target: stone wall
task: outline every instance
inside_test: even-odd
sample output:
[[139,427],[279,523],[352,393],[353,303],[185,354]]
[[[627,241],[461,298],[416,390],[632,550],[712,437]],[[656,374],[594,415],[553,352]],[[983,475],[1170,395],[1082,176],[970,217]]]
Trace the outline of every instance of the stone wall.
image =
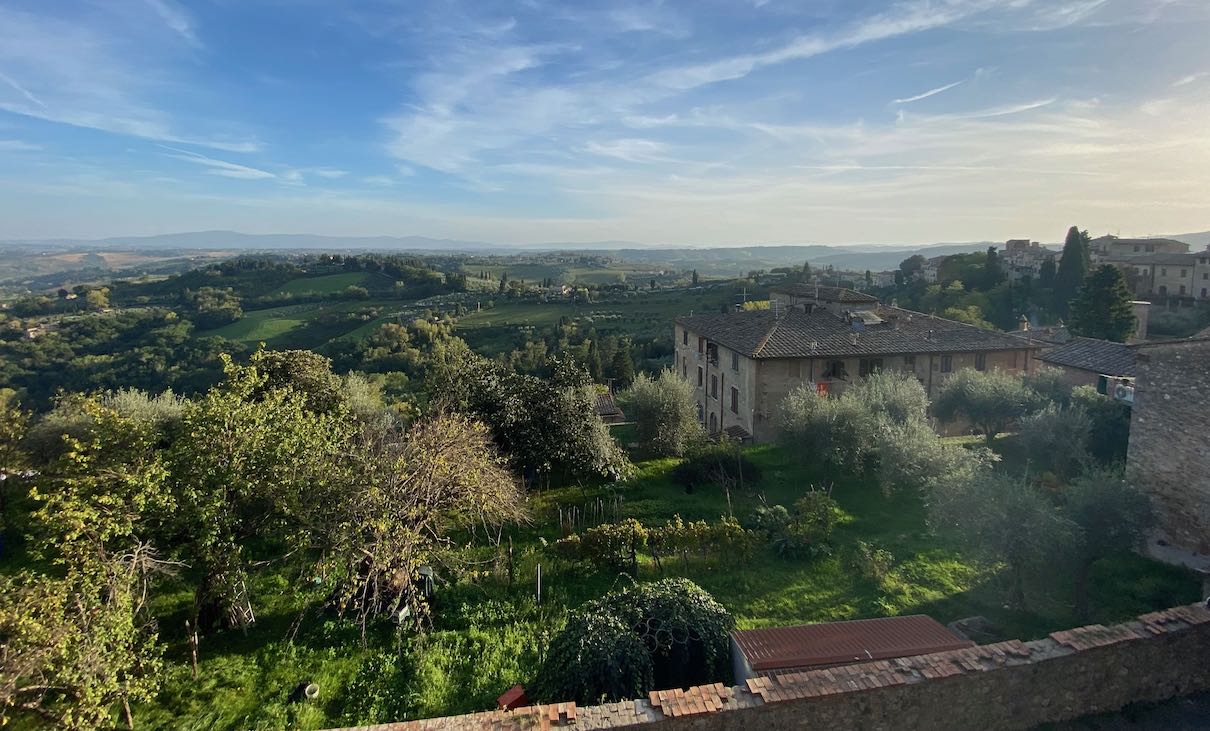
[[1129,478],[1152,496],[1162,536],[1178,548],[1203,554],[1210,553],[1210,375],[1210,340],[1190,340],[1140,346],[1136,371],[1136,386],[1127,464]]
[[652,692],[648,698],[580,708],[573,703],[549,704],[515,710],[379,725],[362,731],[419,731],[423,729],[630,729],[724,731],[750,731],[754,729],[844,729],[962,731],[967,729],[1012,730],[1117,710],[1134,702],[1161,701],[1210,689],[1210,610],[1199,604],[1143,615],[1133,621],[1108,627],[1095,625],[1054,633],[1042,640],[1006,642],[929,655],[753,679],[733,688],[718,684],[682,690]]

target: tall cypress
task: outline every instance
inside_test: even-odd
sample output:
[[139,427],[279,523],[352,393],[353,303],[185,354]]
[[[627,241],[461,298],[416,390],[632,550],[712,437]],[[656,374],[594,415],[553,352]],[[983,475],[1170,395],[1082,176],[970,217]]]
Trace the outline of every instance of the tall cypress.
[[1133,308],[1131,295],[1124,276],[1116,266],[1105,264],[1096,269],[1085,281],[1078,295],[1071,303],[1071,331],[1079,336],[1124,342],[1135,332],[1137,323]]
[[1077,226],[1072,226],[1068,231],[1056,273],[1054,289],[1056,313],[1065,318],[1069,315],[1070,301],[1076,297],[1088,271],[1090,256],[1087,234],[1080,231]]

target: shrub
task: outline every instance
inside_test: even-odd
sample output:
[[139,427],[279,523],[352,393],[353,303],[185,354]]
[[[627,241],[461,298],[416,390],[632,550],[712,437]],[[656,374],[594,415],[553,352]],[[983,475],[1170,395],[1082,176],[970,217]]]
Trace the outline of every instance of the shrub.
[[692,493],[694,489],[701,486],[726,482],[728,487],[755,484],[761,480],[761,473],[759,467],[742,453],[738,447],[730,444],[709,445],[696,451],[672,471],[671,477],[674,482],[684,487],[687,492]]
[[778,555],[786,558],[829,555],[832,551],[828,541],[842,514],[837,502],[824,491],[810,490],[804,497],[795,502],[793,512],[780,505],[762,506],[749,515],[745,527],[764,534]]
[[1039,407],[1039,395],[1019,377],[1002,371],[982,371],[963,369],[950,376],[943,384],[934,402],[934,410],[938,417],[948,422],[962,416],[984,435],[989,445],[997,434],[1007,429],[1019,419]]
[[1089,448],[1092,455],[1100,464],[1105,465],[1124,462],[1126,458],[1129,438],[1131,415],[1131,408],[1128,404],[1098,393],[1092,386],[1078,386],[1071,391],[1072,403],[1084,410],[1090,421]]
[[806,460],[818,460],[829,468],[857,474],[865,471],[874,441],[877,419],[862,399],[841,397],[835,398],[818,395],[811,387],[803,386],[792,391],[782,404],[780,439],[787,449]]
[[866,579],[880,582],[890,574],[895,559],[891,552],[873,543],[858,540],[849,559],[850,568],[856,573]]
[[646,546],[647,538],[647,531],[635,518],[630,518],[618,523],[607,523],[587,530],[579,537],[580,555],[599,569],[611,568],[620,570],[629,567],[633,574],[637,569],[637,552]]
[[574,700],[580,704],[640,697],[654,688],[684,687],[729,679],[729,634],[735,622],[727,611],[697,585],[685,579],[670,579],[633,586],[586,603],[571,614],[566,627],[553,639],[534,686],[535,696],[548,700]]
[[1022,445],[1033,462],[1036,470],[1049,472],[1061,479],[1071,478],[1081,472],[1091,459],[1089,448],[1091,433],[1091,420],[1083,408],[1075,405],[1063,410],[1053,403],[1037,413],[1024,417],[1020,423],[1020,437]]

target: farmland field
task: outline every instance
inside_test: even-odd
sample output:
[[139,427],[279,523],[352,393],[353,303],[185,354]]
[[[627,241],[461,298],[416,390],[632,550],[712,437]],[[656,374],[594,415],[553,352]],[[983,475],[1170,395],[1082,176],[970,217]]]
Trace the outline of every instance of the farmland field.
[[[249,311],[239,320],[219,328],[198,333],[202,337],[218,337],[252,345],[264,341],[269,347],[286,348],[312,347],[362,328],[369,321],[406,307],[407,303],[396,300],[360,300],[354,301],[307,303]],[[332,323],[331,327],[314,328],[317,320],[325,315],[350,314],[349,320]],[[374,315],[362,319],[351,313],[376,310]]]
[[383,274],[375,272],[343,272],[335,274],[324,275],[316,277],[301,277],[287,282],[277,290],[274,294],[331,294],[343,291],[350,286],[361,286],[372,291],[390,288],[393,284],[394,280]]

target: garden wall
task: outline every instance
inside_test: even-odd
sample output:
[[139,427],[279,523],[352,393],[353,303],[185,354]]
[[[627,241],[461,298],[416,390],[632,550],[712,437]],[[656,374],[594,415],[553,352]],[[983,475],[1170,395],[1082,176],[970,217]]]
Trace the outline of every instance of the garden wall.
[[422,729],[598,729],[651,728],[656,730],[750,731],[754,729],[924,729],[944,731],[1019,729],[1114,710],[1139,701],[1160,701],[1210,689],[1210,610],[1199,604],[1143,615],[1133,621],[1111,626],[1094,625],[1054,633],[1045,639],[1027,642],[1011,641],[936,654],[750,680],[739,686],[715,685],[651,693],[649,698],[581,708],[569,703],[366,727],[363,731],[418,731]]

